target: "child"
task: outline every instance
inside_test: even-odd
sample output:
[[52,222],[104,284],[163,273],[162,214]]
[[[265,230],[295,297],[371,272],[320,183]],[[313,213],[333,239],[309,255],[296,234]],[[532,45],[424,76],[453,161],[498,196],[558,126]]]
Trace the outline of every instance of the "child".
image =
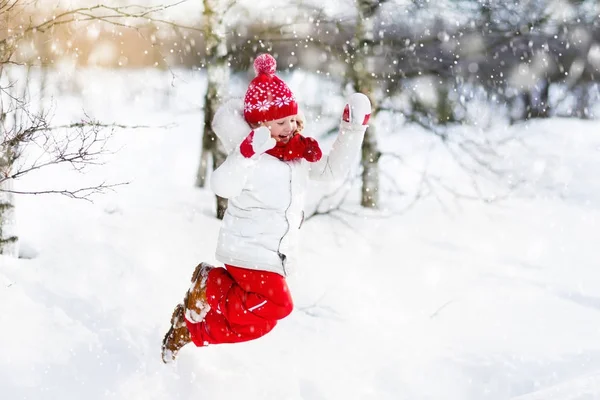
[[293,304],[285,278],[294,261],[298,231],[303,220],[304,194],[309,178],[323,180],[343,179],[359,153],[372,106],[366,96],[356,93],[350,97],[343,114],[340,132],[329,155],[324,157],[316,140],[302,136],[297,130],[298,106],[292,93],[285,83],[275,75],[276,62],[269,54],[262,54],[254,61],[256,77],[249,86],[243,104],[228,102],[217,111],[213,121],[213,129],[229,153],[227,158],[211,177],[211,187],[216,194],[229,200],[218,238],[216,258],[225,265],[222,269],[203,263],[197,266],[192,276],[192,283],[181,304],[177,305],[172,316],[170,329],[163,340],[162,355],[164,363],[173,360],[181,348],[191,342],[200,347],[212,344],[242,342],[258,338],[271,331],[277,322],[291,313]]

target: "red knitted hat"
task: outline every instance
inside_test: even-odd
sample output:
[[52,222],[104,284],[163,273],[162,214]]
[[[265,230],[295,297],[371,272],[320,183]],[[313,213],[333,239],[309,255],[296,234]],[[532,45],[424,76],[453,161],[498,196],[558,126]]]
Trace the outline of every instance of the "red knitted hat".
[[247,122],[251,124],[275,120],[297,114],[298,106],[293,94],[286,84],[279,78],[275,75],[276,67],[276,61],[270,54],[261,54],[254,60],[254,68],[257,76],[251,82],[246,93],[244,101],[244,116]]

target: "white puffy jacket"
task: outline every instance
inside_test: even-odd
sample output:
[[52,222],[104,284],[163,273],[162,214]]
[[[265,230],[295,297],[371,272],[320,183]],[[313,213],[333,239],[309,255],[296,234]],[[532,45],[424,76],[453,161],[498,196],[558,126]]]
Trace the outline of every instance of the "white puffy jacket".
[[246,158],[240,153],[239,144],[252,131],[243,118],[243,102],[234,99],[221,107],[215,115],[212,126],[229,154],[221,166],[214,171],[211,177],[211,188],[217,195],[229,199],[218,238],[216,258],[223,263],[245,268],[271,271],[285,276],[294,262],[300,226],[303,220],[305,193],[309,179],[326,180],[342,180],[358,157],[366,126],[351,126],[343,122],[337,138],[328,156],[324,155],[319,162],[311,163],[303,159],[285,162],[265,153],[256,158]]

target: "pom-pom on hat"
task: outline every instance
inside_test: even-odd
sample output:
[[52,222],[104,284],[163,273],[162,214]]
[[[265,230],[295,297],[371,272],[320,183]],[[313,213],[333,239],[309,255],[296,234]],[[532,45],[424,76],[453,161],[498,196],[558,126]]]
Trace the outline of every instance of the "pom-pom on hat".
[[251,82],[246,93],[244,101],[244,117],[248,123],[253,124],[280,119],[297,114],[298,106],[293,94],[286,84],[279,78],[275,75],[276,69],[276,61],[270,54],[261,54],[254,60],[254,69],[257,75]]

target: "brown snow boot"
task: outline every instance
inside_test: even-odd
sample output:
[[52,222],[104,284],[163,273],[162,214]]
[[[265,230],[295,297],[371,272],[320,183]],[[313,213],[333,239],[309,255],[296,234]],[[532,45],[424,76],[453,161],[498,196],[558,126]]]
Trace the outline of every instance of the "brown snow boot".
[[191,342],[190,334],[187,328],[184,315],[184,307],[182,304],[178,304],[175,308],[171,320],[171,327],[163,339],[162,348],[162,359],[164,363],[168,363],[174,361],[180,349],[187,344]]
[[192,283],[184,299],[185,311],[185,316],[190,322],[199,323],[203,321],[210,308],[209,304],[207,302],[206,287],[206,283],[209,272],[214,268],[212,265],[205,263],[200,263],[195,269],[192,275],[191,281]]

